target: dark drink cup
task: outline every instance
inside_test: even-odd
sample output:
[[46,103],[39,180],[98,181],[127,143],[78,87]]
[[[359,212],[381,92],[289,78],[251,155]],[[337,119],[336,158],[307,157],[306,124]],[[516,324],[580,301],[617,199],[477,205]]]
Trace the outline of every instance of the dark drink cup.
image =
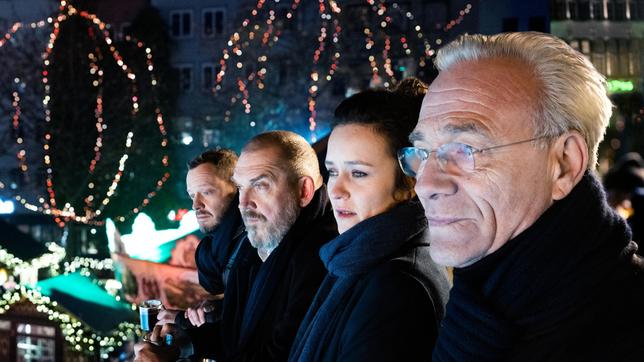
[[146,300],[139,305],[140,322],[142,330],[146,332],[150,332],[154,327],[158,321],[157,317],[162,307],[162,304],[160,300]]

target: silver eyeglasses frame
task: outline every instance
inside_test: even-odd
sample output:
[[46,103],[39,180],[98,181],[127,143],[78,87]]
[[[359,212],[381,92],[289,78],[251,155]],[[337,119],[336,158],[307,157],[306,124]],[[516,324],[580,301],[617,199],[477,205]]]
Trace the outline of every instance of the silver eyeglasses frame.
[[[450,161],[463,173],[472,173],[475,169],[475,162],[474,155],[488,151],[534,141],[547,138],[552,138],[552,136],[542,136],[533,138],[479,149],[469,145],[457,142],[452,142],[446,143],[432,150],[418,147],[404,147],[398,151],[398,162],[403,172],[410,177],[416,177],[418,171],[429,158],[432,154],[436,154],[436,158],[440,169],[443,173],[460,174],[456,172],[447,172],[445,168]],[[467,158],[467,160],[458,161],[457,154],[464,154]],[[417,159],[415,167],[410,160],[410,159],[412,155]],[[464,161],[472,164],[470,165],[463,166]]]

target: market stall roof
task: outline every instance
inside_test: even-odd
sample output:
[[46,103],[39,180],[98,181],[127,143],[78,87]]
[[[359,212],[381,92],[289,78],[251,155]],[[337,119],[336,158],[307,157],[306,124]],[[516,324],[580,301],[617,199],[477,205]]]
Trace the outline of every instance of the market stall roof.
[[15,226],[0,218],[0,247],[4,249],[9,253],[22,260],[27,261],[31,260],[49,252],[47,246],[37,241],[28,234],[21,231]]
[[130,305],[119,301],[91,279],[78,273],[72,273],[55,277],[38,282],[36,286],[42,294],[47,296],[96,331],[103,333],[116,329],[121,322],[137,322],[138,318],[136,313],[131,309]]

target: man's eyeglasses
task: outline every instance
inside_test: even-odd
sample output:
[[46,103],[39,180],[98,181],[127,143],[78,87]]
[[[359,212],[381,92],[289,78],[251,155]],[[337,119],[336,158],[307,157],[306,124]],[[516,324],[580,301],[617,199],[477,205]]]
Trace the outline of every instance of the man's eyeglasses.
[[417,147],[407,147],[403,148],[398,151],[398,158],[400,166],[405,174],[411,177],[416,177],[418,171],[429,158],[432,153],[435,154],[441,171],[447,174],[456,175],[473,172],[475,169],[475,155],[491,150],[534,141],[541,139],[551,137],[549,136],[543,136],[511,143],[478,149],[466,144],[454,142],[444,144],[433,150],[429,150]]

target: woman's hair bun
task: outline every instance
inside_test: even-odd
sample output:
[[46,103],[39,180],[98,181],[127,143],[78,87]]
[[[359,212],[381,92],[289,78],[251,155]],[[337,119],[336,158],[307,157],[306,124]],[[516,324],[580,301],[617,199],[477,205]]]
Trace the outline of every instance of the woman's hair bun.
[[408,96],[415,97],[424,97],[428,89],[428,85],[423,82],[415,77],[409,77],[400,81],[395,87],[392,91],[396,93]]

